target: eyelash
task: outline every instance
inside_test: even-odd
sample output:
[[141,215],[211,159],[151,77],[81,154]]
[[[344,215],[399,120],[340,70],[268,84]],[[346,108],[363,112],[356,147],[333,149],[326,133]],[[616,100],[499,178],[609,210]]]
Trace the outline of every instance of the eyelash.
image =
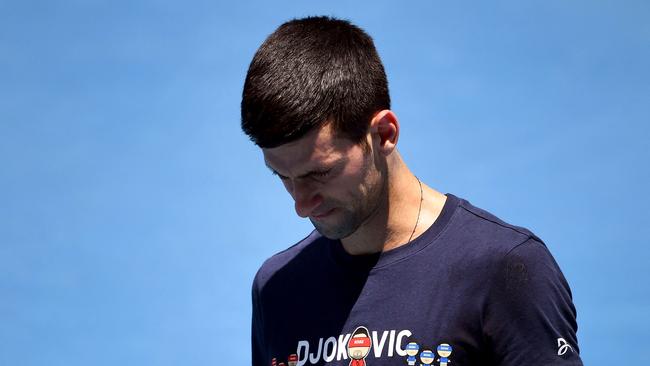
[[[328,170],[320,172],[316,172],[312,173],[312,177],[313,176],[321,178],[327,177],[330,174],[331,170],[331,169]],[[272,171],[272,174],[279,177],[282,180],[289,179],[286,177],[281,175],[274,171]]]
[[328,171],[316,172],[312,175],[319,177],[325,177],[329,174],[331,170],[326,170]]
[[272,175],[279,177],[282,180],[287,179],[287,177],[281,175],[274,171],[271,171]]

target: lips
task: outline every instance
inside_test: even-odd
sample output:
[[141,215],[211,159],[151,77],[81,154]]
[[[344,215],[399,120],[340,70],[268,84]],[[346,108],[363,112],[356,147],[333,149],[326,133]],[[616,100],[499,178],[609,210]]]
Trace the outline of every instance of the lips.
[[315,219],[321,219],[326,217],[330,215],[334,210],[334,208],[329,210],[328,210],[321,213],[316,214],[312,214],[311,217]]

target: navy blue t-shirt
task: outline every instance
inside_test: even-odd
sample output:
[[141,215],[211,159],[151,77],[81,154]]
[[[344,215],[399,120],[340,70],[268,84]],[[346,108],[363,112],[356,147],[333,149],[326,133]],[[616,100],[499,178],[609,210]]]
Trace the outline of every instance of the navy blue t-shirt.
[[353,256],[346,253],[340,241],[327,239],[315,231],[295,245],[273,256],[262,265],[253,282],[252,359],[254,366],[284,365],[343,365],[347,366],[414,365],[464,366],[469,365],[582,365],[576,337],[576,314],[569,287],[557,264],[542,241],[529,231],[509,224],[457,197],[447,193],[447,199],[439,218],[423,234],[409,243],[392,250],[372,255]]

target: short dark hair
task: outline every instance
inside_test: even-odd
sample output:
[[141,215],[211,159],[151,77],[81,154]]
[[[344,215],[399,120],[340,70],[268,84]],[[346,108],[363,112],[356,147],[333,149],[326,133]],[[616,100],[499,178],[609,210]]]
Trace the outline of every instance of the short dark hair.
[[371,119],[376,112],[390,108],[390,99],[385,71],[371,37],[361,29],[347,21],[329,17],[307,17],[286,22],[273,32],[258,49],[249,67],[244,86],[241,108],[241,127],[254,143],[263,148],[275,147],[299,139],[313,129],[331,122],[337,136],[345,137],[356,143],[363,143]]

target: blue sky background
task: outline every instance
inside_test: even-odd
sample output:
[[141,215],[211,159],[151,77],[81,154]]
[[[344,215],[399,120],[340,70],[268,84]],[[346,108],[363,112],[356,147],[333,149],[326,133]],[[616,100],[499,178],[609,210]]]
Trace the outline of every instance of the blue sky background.
[[388,73],[394,110],[403,124],[399,149],[414,173],[435,189],[456,194],[510,222],[530,228],[545,240],[572,286],[579,322],[579,339],[585,364],[648,364],[650,335],[650,224],[648,187],[650,183],[650,4],[646,1],[416,1],[399,3],[384,1],[233,1],[0,1],[0,365],[236,365],[249,363],[250,282],[262,260],[302,238],[312,226],[295,215],[290,197],[264,166],[260,153],[239,130],[239,106],[245,73],[256,48],[280,23],[294,17],[322,14],[348,18],[372,34]]

